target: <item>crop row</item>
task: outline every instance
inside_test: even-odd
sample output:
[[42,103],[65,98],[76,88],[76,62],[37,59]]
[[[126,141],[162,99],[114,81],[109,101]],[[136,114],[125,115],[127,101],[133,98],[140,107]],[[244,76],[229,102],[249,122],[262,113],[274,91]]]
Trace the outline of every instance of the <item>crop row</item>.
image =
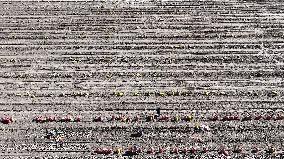
[[276,149],[272,146],[262,150],[256,147],[252,147],[250,150],[245,150],[240,146],[238,146],[233,149],[229,149],[222,146],[221,145],[219,149],[215,149],[211,150],[206,147],[190,147],[192,148],[184,147],[174,147],[170,148],[170,147],[165,148],[161,147],[156,148],[152,147],[145,148],[145,147],[132,146],[127,149],[123,151],[123,149],[121,148],[113,148],[115,149],[109,148],[97,148],[93,153],[106,155],[117,154],[126,156],[130,156],[137,155],[145,153],[150,154],[161,154],[165,153],[178,154],[193,154],[193,155],[197,153],[206,153],[209,151],[216,151],[221,155],[229,156],[231,152],[236,153],[243,153],[246,151],[251,151],[251,153],[267,153],[271,154],[276,152]]
[[31,91],[19,92],[13,92],[1,93],[0,95],[6,97],[6,98],[17,97],[26,97],[30,98],[41,97],[65,97],[63,98],[72,97],[74,98],[79,97],[84,97],[88,98],[95,97],[109,97],[107,98],[114,97],[140,97],[138,96],[147,97],[189,97],[187,98],[188,100],[190,96],[191,97],[196,100],[201,98],[202,96],[205,97],[213,97],[215,96],[219,98],[220,97],[234,97],[234,96],[238,98],[243,97],[253,98],[260,97],[276,98],[278,99],[282,97],[279,92],[278,92],[271,90],[260,91],[258,90],[251,91],[243,90],[228,90],[230,91],[224,90],[226,91],[220,90],[211,90],[203,91],[205,90],[198,91],[200,90],[192,91],[138,91],[132,92],[128,91],[128,92],[121,91],[111,92],[113,91],[97,92],[84,91],[72,92],[55,92],[55,90],[51,91],[50,90],[46,92],[39,92],[35,90]]
[[[132,78],[134,74],[133,72],[140,73],[143,77],[145,79],[159,78],[176,79],[178,78],[183,79],[193,78],[198,79],[204,79],[208,80],[210,79],[214,80],[231,79],[250,79],[257,78],[255,79],[270,78],[281,78],[284,76],[284,72],[280,70],[276,71],[269,71],[247,70],[239,70],[235,71],[225,70],[222,72],[215,70],[198,70],[200,71],[194,70],[185,70],[155,71],[151,70],[147,71],[132,70],[128,69],[127,70],[123,69],[115,71],[113,71],[113,67],[111,71],[104,70],[106,71],[93,71],[90,73],[86,71],[86,72],[73,71],[71,72],[60,71],[52,73],[50,72],[27,73],[19,72],[14,73],[8,72],[1,72],[0,78],[8,79],[12,78],[17,79],[58,79],[58,78],[65,79],[70,79],[74,78],[79,79],[92,79],[90,78],[102,79],[106,78],[107,79],[114,78],[111,80],[115,80],[115,78]],[[111,68],[110,66],[106,66],[106,68]],[[128,70],[130,72],[125,72]]]
[[[221,114],[214,113],[201,115],[200,116],[196,116],[184,113],[182,114],[176,114],[172,115],[166,114],[160,114],[160,110],[157,108],[157,114],[139,115],[132,114],[132,115],[125,114],[111,115],[97,115],[91,119],[94,122],[126,122],[124,123],[133,122],[177,122],[175,123],[182,122],[187,122],[196,121],[194,122],[203,121],[209,121],[213,122],[220,121],[226,122],[224,121],[257,121],[261,120],[266,121],[277,121],[284,120],[284,115],[281,111],[279,112],[270,112],[264,113],[257,112],[253,114],[245,113],[241,113],[241,115],[237,112],[233,113]],[[35,117],[31,120],[38,123],[55,122],[78,122],[85,121],[81,119],[85,118],[81,115],[74,116],[76,115],[67,114],[69,115],[39,115]],[[2,122],[8,124],[15,120],[10,116],[6,116],[2,118]],[[7,122],[8,119],[11,122]]]

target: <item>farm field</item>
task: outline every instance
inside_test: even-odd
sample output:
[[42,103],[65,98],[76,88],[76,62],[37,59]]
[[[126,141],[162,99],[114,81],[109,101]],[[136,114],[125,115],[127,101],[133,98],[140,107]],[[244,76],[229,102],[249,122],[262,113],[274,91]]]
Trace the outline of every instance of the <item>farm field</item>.
[[283,21],[284,3],[276,0],[230,0],[151,1],[146,1],[25,1],[0,1],[0,154],[0,158],[157,158],[248,158],[283,158],[284,117],[283,104],[283,77],[284,25]]

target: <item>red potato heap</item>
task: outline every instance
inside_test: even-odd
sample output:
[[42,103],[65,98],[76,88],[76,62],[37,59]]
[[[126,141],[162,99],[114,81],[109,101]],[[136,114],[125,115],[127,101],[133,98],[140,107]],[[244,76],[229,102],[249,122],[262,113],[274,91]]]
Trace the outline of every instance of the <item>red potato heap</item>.
[[179,148],[177,147],[173,147],[170,152],[172,154],[178,154],[179,152]]
[[224,116],[222,119],[222,121],[235,121],[233,120],[238,121],[240,120],[240,117],[237,115],[233,115],[235,116]]
[[137,114],[132,120],[132,122],[139,122],[141,119]]
[[253,147],[251,151],[251,153],[258,153],[260,151],[259,148],[255,147]]
[[99,148],[94,151],[96,154],[101,154],[108,155],[113,154],[113,150],[110,148]]
[[209,150],[209,148],[207,147],[203,147],[201,151],[203,153],[207,153]]
[[12,117],[8,116],[3,117],[1,118],[1,122],[4,124],[9,124],[13,122],[14,121]]
[[147,154],[154,154],[155,153],[155,149],[152,147],[151,147],[147,150]]
[[158,120],[160,122],[169,122],[170,120],[170,116],[164,115],[163,115],[159,117]]
[[92,120],[95,122],[103,122],[103,118],[100,116],[97,117]]
[[188,154],[189,149],[186,147],[180,149],[180,153],[186,154],[187,152]]
[[219,149],[218,153],[221,155],[229,156],[229,152],[227,148],[226,148],[223,147]]
[[233,150],[234,153],[242,153],[243,151],[243,147],[241,146],[236,146]]
[[280,113],[276,114],[274,117],[274,120],[284,120],[284,115],[282,114],[278,114]]
[[256,115],[254,118],[254,120],[258,120],[262,119],[262,115]]
[[122,115],[120,117],[119,115],[116,119],[117,121],[126,122],[130,122],[130,117]]
[[157,153],[161,154],[165,152],[167,150],[162,147],[159,147]]
[[80,122],[82,117],[80,116],[74,116],[70,115],[62,116],[44,116],[40,115],[42,116],[38,116],[33,119],[34,122],[39,123],[55,122]]
[[38,123],[53,122],[57,120],[55,116],[38,116],[34,118],[33,121],[37,122]]
[[70,115],[66,115],[68,116],[64,116],[60,117],[59,121],[62,122],[77,122],[81,121],[81,117],[79,116],[74,117]]
[[129,148],[125,153],[125,155],[128,155],[129,156],[141,154],[143,152],[142,149],[142,148],[135,146],[133,146]]
[[111,117],[108,121],[115,121],[126,122],[130,122],[131,118],[130,120],[130,117],[123,115],[117,115],[119,116],[114,115],[112,116]]

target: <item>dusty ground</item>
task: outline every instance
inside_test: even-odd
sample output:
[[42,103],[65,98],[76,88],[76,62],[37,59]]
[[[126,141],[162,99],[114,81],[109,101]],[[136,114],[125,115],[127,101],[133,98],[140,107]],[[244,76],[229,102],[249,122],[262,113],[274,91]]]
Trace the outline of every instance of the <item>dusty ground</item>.
[[[284,120],[276,120],[277,116],[283,113],[283,31],[283,17],[284,3],[279,1],[241,1],[213,0],[203,1],[196,0],[188,2],[155,1],[53,2],[0,2],[0,105],[0,117],[11,116],[16,120],[12,124],[0,124],[0,158],[61,158],[65,157],[76,158],[128,158],[251,158],[282,158]],[[38,123],[31,121],[38,116],[65,116],[68,114],[82,117],[81,122],[58,122]],[[161,115],[168,115],[172,120],[176,116],[184,117],[188,115],[194,116],[192,121],[171,121],[163,122],[153,121],[147,122],[145,117],[156,113],[156,108],[161,108]],[[123,148],[123,154],[100,155],[94,151],[99,148]],[[107,121],[114,115],[124,115],[132,119],[136,116],[140,117],[140,121]],[[170,153],[174,147],[199,149],[195,154],[191,152],[175,154]],[[124,151],[135,145],[144,151],[134,156],[125,156]],[[62,132],[60,141],[45,136],[54,129]],[[166,152],[159,154],[147,154],[146,152],[151,146],[157,151],[159,147],[165,148]],[[224,116],[239,116],[241,120],[221,121]],[[196,125],[210,126],[210,130],[195,131]],[[140,137],[131,137],[141,127],[144,134]],[[218,153],[223,146],[229,150],[227,156]],[[233,151],[237,145],[243,147],[243,151],[239,153]],[[93,118],[103,117],[103,122],[94,122]],[[275,148],[275,152],[271,153],[266,152],[271,146]],[[209,121],[215,115],[219,115],[218,121]],[[201,152],[203,147],[208,147],[208,153]],[[241,121],[247,116],[252,116],[251,120]],[[256,153],[252,152],[255,147],[260,150]],[[263,115],[260,120],[255,119],[258,115]],[[271,115],[271,119],[265,118]]]

